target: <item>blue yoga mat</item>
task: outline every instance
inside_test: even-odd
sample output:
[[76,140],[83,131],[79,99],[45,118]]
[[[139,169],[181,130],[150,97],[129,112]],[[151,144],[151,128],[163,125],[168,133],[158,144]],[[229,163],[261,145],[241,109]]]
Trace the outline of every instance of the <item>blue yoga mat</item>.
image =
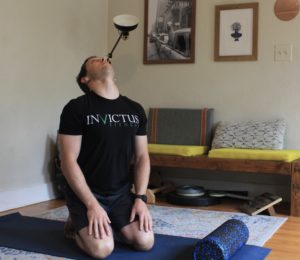
[[[65,239],[63,233],[64,222],[23,216],[17,213],[0,217],[0,246],[28,251],[61,257],[77,259],[79,260],[90,259],[86,254],[79,250],[73,240]],[[132,260],[172,260],[193,259],[193,254],[195,246],[199,239],[187,238],[157,234],[155,236],[155,245],[151,251],[147,252],[138,252],[129,247],[119,244],[117,244],[115,249],[111,256],[106,259],[110,260],[117,260],[121,259]],[[254,246],[247,245],[240,248],[232,258],[234,260],[255,260],[263,259],[269,254],[270,249]]]

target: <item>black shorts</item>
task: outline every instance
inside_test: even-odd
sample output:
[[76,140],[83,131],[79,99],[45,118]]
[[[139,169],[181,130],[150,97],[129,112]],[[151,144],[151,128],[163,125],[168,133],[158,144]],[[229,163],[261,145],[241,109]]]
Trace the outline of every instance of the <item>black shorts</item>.
[[[111,221],[111,225],[114,230],[118,231],[122,228],[130,223],[130,216],[132,208],[134,201],[134,196],[127,187],[126,189],[123,189],[115,195],[109,195],[105,196],[97,194],[94,194],[102,208],[107,212],[108,216]],[[65,192],[66,203],[75,229],[78,231],[83,228],[88,226],[87,211],[86,207],[81,201],[71,190],[67,189]],[[137,218],[134,219],[137,220]]]

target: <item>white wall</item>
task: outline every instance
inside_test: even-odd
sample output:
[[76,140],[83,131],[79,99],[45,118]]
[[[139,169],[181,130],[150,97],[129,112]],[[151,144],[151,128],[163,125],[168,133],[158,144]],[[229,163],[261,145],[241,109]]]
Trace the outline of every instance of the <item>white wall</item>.
[[53,196],[50,182],[51,162],[54,151],[54,144],[58,127],[60,113],[64,105],[72,98],[82,94],[75,82],[75,78],[84,59],[88,56],[94,54],[105,55],[107,51],[107,26],[108,0],[0,0],[0,69],[1,76],[0,117],[1,121],[0,138],[0,211],[7,209],[48,199]]
[[[128,95],[140,101],[146,108],[158,106],[169,107],[189,107],[193,108],[206,107],[215,108],[215,121],[223,120],[262,119],[281,117],[286,119],[288,126],[286,147],[292,149],[300,149],[300,135],[298,131],[300,124],[298,108],[300,93],[300,36],[299,32],[300,14],[294,19],[288,22],[281,21],[276,18],[273,12],[275,0],[259,0],[259,18],[258,61],[230,62],[217,62],[213,61],[214,36],[214,7],[218,4],[238,3],[249,2],[248,0],[197,0],[196,17],[196,52],[194,64],[143,65],[143,33],[144,1],[136,0],[109,0],[110,21],[115,14],[128,12],[139,17],[141,22],[137,30],[132,32],[127,42],[121,43],[116,52],[113,60],[117,69],[117,78],[123,93]],[[294,48],[293,62],[274,62],[274,44],[292,43]],[[112,45],[115,35],[110,32],[110,45]]]
[[[143,65],[143,33],[144,1],[136,0],[109,0],[109,20],[119,13],[130,13],[139,17],[141,22],[137,30],[132,32],[128,41],[121,44],[114,57],[117,79],[123,93],[141,102],[147,110],[150,107],[180,107],[193,108],[210,107],[215,108],[215,122],[222,120],[234,121],[238,120],[284,118],[288,126],[286,141],[286,149],[300,149],[300,136],[299,132],[300,126],[299,114],[300,82],[300,36],[299,32],[300,14],[293,20],[286,22],[278,20],[273,13],[275,0],[258,0],[259,6],[258,61],[230,62],[217,62],[213,61],[214,37],[214,5],[250,2],[246,0],[197,0],[196,17],[196,52],[194,64],[150,65]],[[274,44],[292,43],[294,49],[293,62],[274,62]],[[289,187],[288,182],[280,182],[276,185],[286,185],[287,195]],[[110,34],[110,43],[111,45],[115,36]],[[246,176],[245,182],[255,177]],[[264,180],[266,176],[259,176],[260,180]],[[197,175],[200,183],[202,175]]]
[[[248,62],[213,62],[214,30],[214,6],[220,4],[250,2],[246,0],[197,0],[196,19],[196,58],[194,64],[152,65],[143,65],[143,32],[144,0],[0,0],[0,66],[1,80],[0,111],[0,211],[10,208],[49,199],[52,195],[50,177],[52,156],[60,112],[64,104],[71,98],[82,94],[73,80],[84,58],[92,54],[105,55],[112,47],[118,35],[111,22],[114,16],[123,13],[128,13],[138,16],[141,22],[137,30],[132,32],[128,40],[120,43],[114,54],[113,60],[116,70],[117,81],[122,93],[140,101],[146,108],[153,107],[215,107],[215,121],[283,117],[287,120],[288,128],[286,147],[292,149],[300,149],[298,108],[300,73],[300,36],[299,31],[300,15],[290,22],[279,21],[273,14],[274,0],[259,0],[259,22],[258,61]],[[293,62],[274,62],[274,44],[292,43],[294,47]],[[278,181],[278,185],[285,185],[288,190],[288,182]],[[254,178],[246,175],[246,179]],[[254,184],[258,180],[251,180]]]

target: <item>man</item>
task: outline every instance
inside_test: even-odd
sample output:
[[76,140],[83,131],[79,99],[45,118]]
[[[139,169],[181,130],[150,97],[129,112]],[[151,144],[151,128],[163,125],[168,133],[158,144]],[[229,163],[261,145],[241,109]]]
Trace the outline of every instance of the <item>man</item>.
[[[112,65],[105,59],[93,56],[86,59],[77,78],[77,83],[86,94],[70,101],[65,107],[61,115],[59,131],[59,141],[62,172],[68,183],[65,194],[70,215],[66,227],[75,229],[75,239],[78,246],[90,256],[101,259],[110,255],[114,247],[113,233],[121,237],[123,241],[131,245],[138,250],[150,250],[154,243],[154,237],[152,229],[152,220],[146,204],[145,195],[148,183],[150,171],[149,157],[147,147],[146,124],[146,118],[144,110],[139,104],[120,94],[114,80],[114,71]],[[130,164],[134,161],[134,173],[131,177]],[[135,188],[135,195],[130,192],[133,181]]]

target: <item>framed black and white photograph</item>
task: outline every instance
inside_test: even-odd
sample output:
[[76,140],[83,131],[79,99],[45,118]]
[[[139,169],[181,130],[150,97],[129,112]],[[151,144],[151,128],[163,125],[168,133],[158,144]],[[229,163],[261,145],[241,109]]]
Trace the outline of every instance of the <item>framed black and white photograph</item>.
[[145,0],[145,12],[144,35],[144,64],[157,64],[180,63],[194,63],[195,57],[195,22],[196,0]]
[[215,7],[215,34],[214,57],[214,61],[236,61],[257,60],[257,50],[258,28],[258,3],[247,3],[243,4],[239,4],[219,5]]

